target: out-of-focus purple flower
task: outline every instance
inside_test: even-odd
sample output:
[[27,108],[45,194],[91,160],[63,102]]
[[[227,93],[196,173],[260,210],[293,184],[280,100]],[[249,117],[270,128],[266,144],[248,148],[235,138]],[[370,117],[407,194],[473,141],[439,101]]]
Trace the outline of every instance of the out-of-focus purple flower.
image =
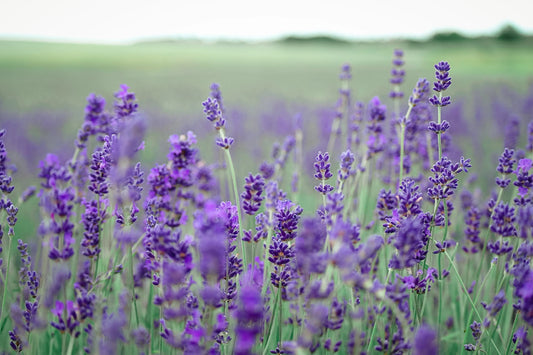
[[389,96],[393,99],[400,99],[405,95],[399,90],[399,85],[403,83],[405,74],[405,70],[402,68],[405,62],[403,60],[403,51],[397,48],[394,52],[394,58],[392,62],[393,66],[391,72],[391,76],[390,83],[393,85],[394,89],[390,92]]
[[12,178],[8,174],[8,170],[6,164],[8,160],[7,153],[3,139],[5,135],[6,130],[1,128],[0,133],[0,191],[5,194],[8,194],[12,192],[15,186],[11,186]]
[[398,200],[391,190],[382,189],[378,194],[377,205],[376,207],[378,211],[379,219],[385,221],[387,216],[389,216],[389,212],[397,208],[398,204]]
[[[236,337],[235,350],[235,354],[250,354],[255,344],[257,335],[261,332],[263,324],[263,301],[261,295],[260,290],[252,284],[248,283],[243,285],[240,290],[238,306],[234,313],[237,323],[235,331]],[[253,277],[248,278],[253,279]]]
[[21,195],[19,199],[19,204],[25,202],[33,196],[35,195],[36,191],[36,187],[34,186],[29,186]]
[[516,171],[514,171],[517,179],[513,184],[518,187],[518,192],[521,197],[523,197],[527,194],[529,190],[533,185],[533,175],[528,174],[531,168],[533,163],[531,159],[521,159],[518,163]]
[[225,111],[223,104],[223,100],[219,84],[217,83],[212,83],[210,87],[211,91],[210,96],[217,101],[220,110],[222,114],[223,115],[224,115]]
[[389,267],[396,269],[401,269],[407,267],[411,267],[423,260],[426,255],[424,239],[428,228],[421,218],[415,218],[411,217],[403,220],[399,228],[393,238],[393,244],[397,251],[399,252],[393,255],[389,263]]
[[423,78],[418,80],[416,85],[410,97],[409,98],[409,106],[414,107],[424,100],[426,96],[429,91],[429,82],[427,79]]
[[254,215],[259,209],[263,198],[261,195],[263,191],[265,183],[263,177],[257,173],[256,177],[249,173],[249,176],[245,178],[245,191],[240,195],[243,200],[243,209],[247,215]]
[[533,270],[529,269],[524,274],[517,277],[514,283],[515,287],[515,295],[519,298],[520,302],[520,308],[524,321],[533,327]]
[[479,341],[482,333],[481,324],[481,323],[474,321],[473,322],[470,326],[471,331],[475,341],[475,344],[464,344],[464,347],[466,351],[476,351],[479,345]]
[[275,167],[267,162],[263,162],[260,166],[259,170],[261,173],[264,179],[267,180],[271,178],[274,174],[275,170]]
[[321,223],[319,219],[315,218],[307,218],[302,221],[300,233],[298,238],[295,239],[295,247],[296,263],[298,271],[303,275],[308,275],[311,273],[318,273],[325,270],[326,266],[324,262],[322,268],[319,267],[320,254],[324,248],[324,244],[326,239],[326,228],[325,224]]
[[355,160],[355,156],[349,149],[341,154],[340,159],[341,163],[340,164],[340,168],[338,171],[338,185],[339,185],[345,181],[348,177],[355,173],[355,170],[351,168]]
[[531,343],[529,339],[528,338],[528,331],[529,329],[523,326],[519,328],[518,329],[513,335],[512,342],[517,345],[516,346],[515,354],[519,354],[524,353],[522,354],[526,355],[531,353]]
[[464,246],[462,247],[465,252],[474,254],[478,252],[482,249],[483,243],[479,237],[480,231],[480,226],[481,214],[478,208],[474,207],[471,207],[464,218],[465,223],[466,227],[464,231],[467,240],[471,246],[470,247]]
[[515,149],[517,148],[518,143],[521,132],[520,131],[520,119],[516,116],[511,116],[508,120],[505,125],[504,138],[504,148]]
[[481,303],[484,308],[487,312],[487,316],[489,319],[493,318],[497,317],[496,316],[507,302],[505,295],[505,291],[504,290],[500,290],[500,292],[496,295],[491,303],[487,305],[486,303],[482,302]]
[[114,94],[116,100],[114,103],[115,114],[121,118],[125,117],[137,112],[138,106],[136,101],[136,97],[134,93],[128,91],[129,87],[124,84],[122,84],[119,91]]
[[526,147],[526,150],[531,154],[533,151],[533,121],[530,121],[528,125],[528,143]]
[[436,355],[439,353],[438,348],[437,333],[429,326],[423,323],[417,331],[414,338],[413,351],[413,355]]

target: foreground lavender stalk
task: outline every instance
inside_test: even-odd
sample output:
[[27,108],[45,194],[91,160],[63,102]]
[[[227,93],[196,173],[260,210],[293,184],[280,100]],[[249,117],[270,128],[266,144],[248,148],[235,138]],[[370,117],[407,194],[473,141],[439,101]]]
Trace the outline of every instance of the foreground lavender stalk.
[[244,265],[247,265],[246,255],[243,240],[243,234],[242,213],[240,199],[237,186],[237,182],[234,165],[231,154],[229,150],[234,141],[234,139],[225,135],[225,119],[224,119],[217,99],[209,97],[206,101],[203,102],[204,110],[209,121],[213,122],[215,128],[219,134],[219,138],[216,139],[216,144],[224,150],[225,155],[228,166],[229,179],[232,183],[235,202],[237,208],[239,224],[239,239],[240,247],[243,258]]

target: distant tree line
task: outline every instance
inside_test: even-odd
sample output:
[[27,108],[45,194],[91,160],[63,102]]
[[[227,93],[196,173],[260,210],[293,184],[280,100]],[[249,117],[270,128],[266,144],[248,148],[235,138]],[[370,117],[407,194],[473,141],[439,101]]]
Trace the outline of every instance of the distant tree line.
[[484,38],[493,38],[505,42],[513,42],[521,40],[529,36],[524,34],[517,28],[511,24],[507,24],[500,29],[495,35],[491,36],[487,36],[475,37],[467,36],[459,32],[454,31],[446,32],[439,32],[430,37],[429,41],[434,42],[454,42],[467,41],[475,39]]

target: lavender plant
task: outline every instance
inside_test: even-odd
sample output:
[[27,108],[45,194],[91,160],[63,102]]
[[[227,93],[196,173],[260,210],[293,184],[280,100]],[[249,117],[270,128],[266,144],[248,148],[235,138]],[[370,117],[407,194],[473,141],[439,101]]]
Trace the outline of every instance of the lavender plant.
[[[21,191],[8,155],[7,130],[0,130],[0,275],[2,298],[0,313],[0,352],[28,353],[175,354],[290,354],[319,353],[360,354],[426,354],[471,352],[503,354],[530,354],[533,322],[533,241],[532,161],[518,150],[531,151],[531,123],[523,140],[512,122],[503,154],[494,164],[495,191],[486,197],[463,181],[463,173],[479,168],[463,157],[452,155],[449,130],[455,119],[442,120],[442,107],[452,104],[444,94],[451,84],[448,62],[436,64],[435,94],[426,101],[429,82],[419,78],[401,116],[403,94],[399,85],[407,81],[402,50],[396,50],[392,75],[393,115],[388,115],[386,104],[375,95],[366,106],[355,100],[349,86],[351,66],[342,66],[340,99],[328,142],[309,142],[303,116],[281,144],[274,144],[272,154],[242,177],[234,154],[246,149],[226,134],[226,119],[231,120],[219,85],[213,84],[203,110],[218,134],[214,144],[223,151],[225,175],[213,170],[223,162],[205,160],[194,132],[169,136],[167,157],[147,170],[139,160],[146,128],[135,94],[122,85],[109,112],[104,98],[90,94],[70,159],[65,160],[53,153],[42,156],[38,176],[40,187]],[[19,235],[20,213],[37,194],[39,212],[37,235]],[[435,123],[427,101],[438,109]]]

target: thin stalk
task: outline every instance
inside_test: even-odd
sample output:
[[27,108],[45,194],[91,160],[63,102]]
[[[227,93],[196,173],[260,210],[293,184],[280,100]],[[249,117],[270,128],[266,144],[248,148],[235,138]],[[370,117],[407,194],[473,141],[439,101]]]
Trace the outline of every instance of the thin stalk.
[[412,110],[413,105],[409,105],[408,109],[406,113],[405,118],[400,120],[400,162],[399,183],[400,185],[403,179],[404,162],[405,148],[405,135],[406,123],[409,117]]
[[[443,159],[442,158],[442,148],[441,139],[441,135],[440,131],[437,135],[438,141],[438,146],[439,160]],[[441,124],[441,118],[442,112],[441,114],[442,108],[442,106],[438,105],[437,108],[437,116],[439,127]],[[439,94],[439,102],[441,102],[442,98],[442,91],[440,91]]]
[[[439,301],[438,316],[438,320],[437,333],[440,335],[442,308],[442,275],[441,258],[441,254],[443,253],[439,253],[438,257],[439,287]],[[448,227],[448,214],[447,201],[443,200],[445,220],[444,221],[444,228],[443,243],[444,243],[447,237]]]
[[71,335],[70,338],[68,346],[67,353],[65,354],[70,355],[71,355],[73,350],[74,341],[75,337]]
[[276,298],[273,305],[272,314],[272,318],[269,325],[267,336],[267,337],[262,338],[268,340],[264,344],[263,351],[263,355],[267,354],[268,352],[268,347],[270,343],[272,335],[272,328],[275,318],[275,314],[278,303],[278,297],[280,297],[280,295],[278,291],[276,294]]
[[[465,285],[458,271],[454,262],[451,258],[447,251],[444,251],[445,256],[446,255],[450,262],[450,264],[455,272],[458,279],[469,302],[477,316],[479,320],[483,319],[477,309],[472,299],[468,293],[468,290]],[[501,354],[496,345],[495,344],[493,339],[490,339],[491,344],[494,346],[497,353],[501,355]],[[461,350],[461,354],[465,351],[464,346]]]
[[[243,230],[244,226],[242,222],[242,214],[241,210],[240,197],[238,192],[236,176],[235,170],[231,154],[229,149],[224,149],[225,154],[228,165],[229,170],[228,171],[230,178],[232,182],[235,202],[237,208],[239,227],[239,242],[242,254],[243,260],[243,264],[246,268],[247,264],[246,255],[244,245],[242,240],[243,234]],[[219,132],[221,138],[224,139],[225,137],[224,129],[220,129]]]
[[8,285],[10,269],[12,252],[12,236],[9,236],[8,241],[8,256],[6,269],[6,273],[4,285],[3,296],[0,311],[0,320],[3,320],[3,311],[4,309],[7,296]]
[[129,249],[130,268],[130,273],[132,285],[132,300],[135,312],[136,326],[139,327],[139,319],[137,305],[135,294],[135,284],[133,266],[133,244]]
[[509,338],[506,349],[505,354],[509,354],[511,353],[510,350],[512,342],[513,336],[516,330],[518,316],[518,312],[514,314],[513,327],[512,325],[511,333],[510,333],[508,338]]

